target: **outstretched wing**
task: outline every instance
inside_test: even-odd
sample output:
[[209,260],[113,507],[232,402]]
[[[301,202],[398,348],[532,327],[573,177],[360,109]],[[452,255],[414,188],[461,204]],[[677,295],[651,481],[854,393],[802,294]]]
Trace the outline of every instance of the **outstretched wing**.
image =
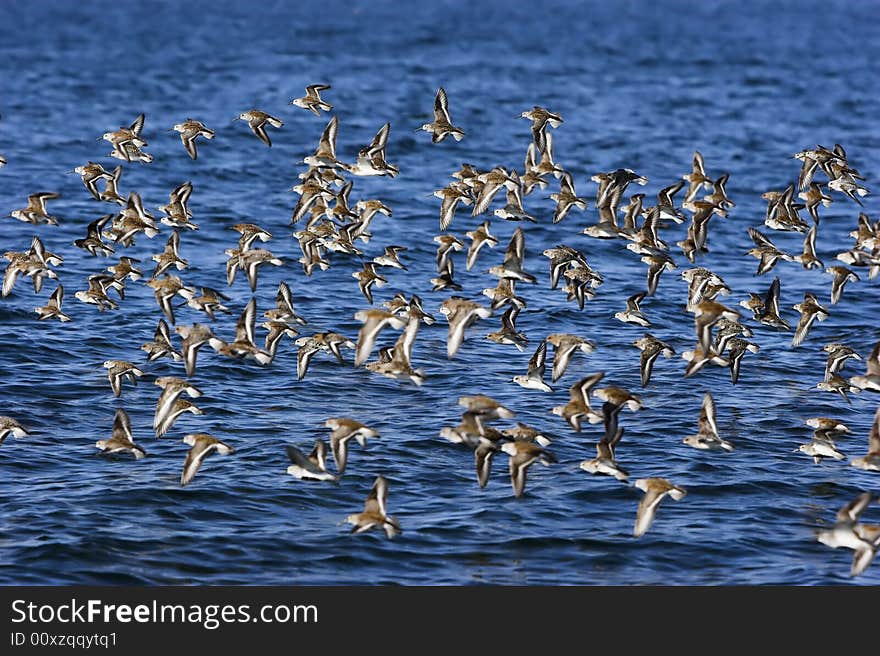
[[436,122],[442,122],[451,123],[451,122],[448,110],[448,99],[444,88],[440,87],[437,92],[434,104],[434,114]]

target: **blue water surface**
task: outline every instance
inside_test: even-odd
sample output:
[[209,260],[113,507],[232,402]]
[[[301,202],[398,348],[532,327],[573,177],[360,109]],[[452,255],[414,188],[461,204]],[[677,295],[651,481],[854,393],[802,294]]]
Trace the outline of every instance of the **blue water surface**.
[[[150,2],[78,3],[37,1],[0,4],[0,152],[9,162],[0,172],[0,213],[23,207],[30,192],[57,191],[58,227],[0,219],[0,250],[27,250],[34,235],[66,260],[58,270],[71,323],[38,322],[33,311],[56,287],[50,280],[38,296],[25,278],[0,303],[0,415],[16,416],[33,434],[0,447],[0,582],[25,584],[878,584],[880,564],[850,580],[851,552],[818,544],[813,531],[862,490],[880,491],[880,477],[833,460],[817,465],[794,449],[811,437],[804,418],[827,415],[843,420],[854,432],[838,445],[851,458],[864,453],[878,394],[853,395],[852,404],[814,387],[823,377],[825,343],[842,340],[866,356],[880,335],[878,279],[850,283],[840,304],[830,306],[830,275],[788,261],[757,279],[746,228],[758,226],[786,251],[799,254],[803,236],[764,229],[762,193],[796,181],[800,164],[791,154],[816,144],[842,143],[871,188],[880,174],[877,2],[378,2]],[[388,286],[374,290],[376,306],[400,291],[419,294],[439,322],[420,331],[412,359],[427,375],[423,387],[385,378],[318,354],[305,380],[296,380],[296,348],[286,340],[270,367],[224,358],[204,346],[193,381],[203,392],[204,417],[184,415],[161,441],[151,431],[160,375],[184,375],[182,365],[164,359],[149,364],[139,346],[151,338],[161,312],[144,281],[129,283],[119,310],[101,313],[73,298],[89,276],[112,263],[71,246],[92,220],[113,209],[92,199],[71,169],[90,160],[116,166],[99,136],[144,114],[152,164],[125,164],[120,192],[138,191],[151,209],[163,204],[174,186],[192,180],[191,208],[200,229],[180,237],[186,283],[225,290],[232,311],[211,324],[218,337],[232,339],[236,318],[252,296],[243,276],[226,287],[224,250],[236,244],[235,222],[256,222],[275,235],[267,245],[285,264],[262,269],[255,295],[260,313],[272,306],[279,281],[290,284],[297,310],[310,321],[303,334],[331,329],[355,339],[360,324],[353,315],[368,306],[352,276],[361,259],[332,253],[332,268],[305,276],[289,223],[303,157],[312,152],[326,121],[287,103],[316,81],[333,85],[325,95],[339,118],[338,156],[350,162],[386,120],[392,124],[386,157],[401,168],[398,178],[356,178],[352,199],[382,198],[394,214],[375,218],[366,258],[399,243],[409,271],[387,270]],[[746,356],[735,388],[726,369],[711,366],[685,380],[683,359],[658,360],[649,388],[640,389],[636,340],[645,330],[616,321],[612,314],[645,285],[645,268],[621,241],[599,241],[580,234],[596,218],[594,173],[629,167],[648,177],[647,200],[689,171],[694,149],[702,151],[710,176],[729,172],[730,217],[710,222],[709,252],[697,262],[719,273],[733,290],[730,306],[781,277],[783,314],[794,324],[804,291],[816,292],[832,313],[793,351],[790,335],[750,322],[762,351]],[[462,163],[521,168],[531,130],[519,114],[537,103],[561,113],[566,122],[553,132],[556,157],[591,204],[553,226],[551,186],[524,199],[539,222],[526,225],[526,267],[540,282],[517,287],[529,304],[516,324],[531,340],[525,353],[485,340],[500,315],[475,324],[455,359],[446,360],[446,323],[437,310],[451,292],[431,292],[440,201],[431,196]],[[633,479],[661,475],[688,489],[682,501],[664,500],[649,533],[637,540],[631,532],[640,491],[579,470],[579,461],[593,457],[601,425],[575,433],[549,409],[566,401],[570,384],[595,371],[642,396],[644,409],[620,415],[627,432],[617,455]],[[478,489],[471,452],[438,436],[441,427],[459,423],[459,395],[487,393],[516,411],[516,418],[552,434],[558,465],[531,468],[525,497],[513,498],[504,453],[497,456],[489,485]],[[378,430],[382,437],[351,449],[348,468],[338,484],[305,483],[286,474],[286,444],[308,450],[332,416],[351,416]],[[683,352],[694,345],[694,329],[679,271],[690,266],[675,246],[687,226],[672,226],[663,232],[680,270],[664,274],[658,293],[643,304],[654,334]],[[533,347],[552,332],[572,332],[595,341],[596,352],[577,356],[551,394],[522,389],[509,380],[525,370]],[[550,286],[545,248],[562,243],[582,250],[606,281],[582,311]],[[353,537],[343,519],[359,509],[378,473],[389,480],[388,509],[405,531],[392,541],[377,531]],[[860,208],[837,193],[834,204],[821,210],[818,251],[827,266],[849,245]],[[516,224],[493,218],[492,231],[502,243],[465,272],[463,253],[454,257],[462,295],[482,301]],[[149,457],[137,462],[94,457],[94,441],[109,437],[115,409],[124,407]],[[721,434],[737,446],[731,454],[701,452],[681,443],[695,428],[705,391],[715,394]],[[189,432],[208,432],[236,447],[235,455],[210,457],[189,487],[178,486]],[[417,127],[430,119],[434,93],[446,88],[453,120],[467,137],[434,145]],[[192,162],[170,126],[191,115],[217,131]],[[146,375],[114,399],[101,364],[109,358],[133,360]],[[268,149],[235,116],[253,106],[283,118]],[[141,259],[147,276],[171,229],[163,225],[160,235],[117,252]],[[462,210],[449,230],[461,238],[486,218]],[[207,320],[204,314],[182,307],[177,325]],[[880,219],[873,194],[864,199],[869,216]],[[398,335],[389,329],[378,345],[391,345]],[[864,521],[880,521],[876,503]]]

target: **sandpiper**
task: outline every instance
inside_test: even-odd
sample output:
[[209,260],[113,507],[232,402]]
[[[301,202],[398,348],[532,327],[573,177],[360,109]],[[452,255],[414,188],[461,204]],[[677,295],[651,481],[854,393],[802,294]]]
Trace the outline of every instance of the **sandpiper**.
[[233,225],[230,229],[239,233],[238,251],[247,251],[257,239],[264,243],[269,240],[274,236],[267,230],[254,223],[238,223]]
[[0,447],[10,433],[16,439],[20,439],[30,435],[29,431],[22,426],[16,419],[6,416],[0,416]]
[[139,150],[146,146],[147,142],[141,136],[145,120],[145,116],[142,112],[129,127],[121,127],[116,131],[103,134],[102,139],[112,144],[114,148],[110,156],[127,161],[136,161],[149,162],[153,160],[152,156]]
[[855,499],[844,506],[837,512],[834,525],[829,529],[817,530],[816,537],[819,542],[833,548],[843,547],[854,550],[854,554],[850,572],[850,576],[854,577],[862,573],[874,559],[878,546],[878,540],[875,535],[873,540],[866,539],[866,534],[858,520],[866,508],[870,505],[874,498],[872,493],[864,492]]
[[600,372],[581,379],[572,385],[570,389],[570,399],[567,404],[553,408],[552,413],[564,418],[574,430],[580,432],[581,428],[581,419],[585,418],[592,424],[603,422],[603,416],[592,409],[590,402],[591,389],[604,377],[604,372]]
[[214,131],[206,127],[201,121],[191,118],[187,118],[184,122],[174,125],[173,130],[179,133],[182,142],[188,154],[193,160],[197,159],[196,138],[202,136],[206,139],[212,140],[215,135]]
[[59,284],[48,300],[47,305],[35,308],[35,313],[37,314],[40,321],[55,318],[62,322],[67,322],[71,320],[70,317],[61,310],[64,293],[63,285]]
[[443,141],[447,135],[451,135],[456,141],[461,141],[465,134],[461,128],[452,125],[448,107],[448,99],[444,88],[440,87],[437,92],[434,103],[434,121],[431,123],[425,123],[418,129],[432,134],[432,142],[437,143]]
[[304,318],[296,313],[293,303],[292,296],[289,285],[282,280],[279,285],[276,295],[276,307],[266,311],[263,315],[271,320],[287,322],[293,321],[298,324],[305,325],[309,322]]
[[441,304],[440,312],[446,316],[449,324],[447,343],[447,359],[452,359],[459,349],[464,340],[465,330],[479,319],[485,319],[491,316],[492,310],[484,307],[472,301],[456,296],[452,296]]
[[484,221],[481,225],[472,231],[466,232],[466,236],[472,239],[472,241],[467,253],[466,268],[469,272],[476,261],[479,250],[485,246],[493,248],[498,244],[498,240],[490,234],[489,229],[490,225],[489,221]]
[[813,294],[809,292],[805,292],[803,302],[793,306],[793,308],[801,313],[799,321],[796,327],[792,343],[792,347],[797,347],[802,343],[815,320],[823,321],[828,318],[829,314],[827,310],[820,304],[817,297]]
[[756,275],[762,275],[772,269],[780,259],[787,261],[792,261],[793,257],[785,253],[775,246],[771,240],[755,228],[749,227],[748,233],[756,246],[746,253],[758,259],[759,263]]
[[108,360],[103,363],[103,367],[108,370],[108,378],[115,397],[120,397],[123,378],[127,378],[134,386],[138,377],[142,376],[144,372],[131,363],[126,361],[118,360]]
[[320,96],[320,92],[331,89],[331,85],[327,84],[314,84],[306,87],[306,95],[292,100],[288,103],[310,111],[317,116],[321,116],[321,111],[330,112],[334,107],[325,101]]
[[613,317],[623,322],[638,325],[644,327],[649,327],[651,323],[640,309],[640,304],[648,293],[643,291],[628,297],[626,301],[626,310],[616,312]]
[[805,269],[823,268],[823,264],[816,254],[816,246],[817,224],[814,224],[809,230],[805,236],[802,254],[794,257],[793,260],[802,264]]
[[191,326],[177,326],[174,331],[182,337],[181,349],[180,349],[184,362],[187,376],[192,376],[195,372],[198,351],[203,344],[207,343],[217,351],[224,343],[216,337],[210,327],[203,324],[195,323]]
[[529,361],[527,374],[514,376],[512,381],[527,389],[534,389],[546,392],[553,392],[552,388],[543,381],[545,368],[546,354],[546,341],[542,341]]
[[859,276],[846,267],[840,266],[832,266],[825,269],[825,272],[832,275],[831,304],[837,304],[842,296],[845,286],[848,281],[856,281],[860,280]]
[[532,109],[524,111],[519,116],[532,121],[531,131],[533,136],[534,143],[540,147],[543,143],[547,125],[553,128],[559,127],[564,121],[562,116],[536,104]]
[[387,163],[385,159],[385,151],[390,130],[390,123],[385,123],[379,130],[369,145],[359,150],[355,164],[343,167],[351,174],[361,176],[370,176],[385,175],[393,178],[399,174],[399,167]]
[[182,359],[182,355],[175,349],[171,341],[170,331],[168,325],[164,319],[159,319],[154,335],[153,341],[143,344],[140,348],[147,353],[149,362],[153,361],[166,355],[170,355],[174,361],[178,361]]
[[591,341],[572,334],[559,333],[555,333],[547,336],[546,341],[554,347],[554,358],[552,374],[552,381],[555,382],[564,374],[570,362],[571,358],[576,351],[580,351],[586,354],[592,353],[595,349],[595,344]]
[[325,351],[334,355],[340,364],[345,363],[341,351],[342,346],[355,350],[355,343],[338,333],[331,332],[317,333],[311,336],[301,337],[295,340],[294,344],[299,347],[297,355],[297,375],[300,380],[305,376],[312,358],[319,351]]
[[711,187],[711,179],[706,176],[703,155],[698,151],[694,151],[692,163],[692,172],[682,176],[683,180],[688,181],[689,185],[685,198],[685,204],[694,200],[701,189]]
[[330,442],[332,452],[338,475],[341,476],[345,471],[348,455],[348,443],[351,438],[355,438],[358,444],[365,447],[367,438],[379,438],[379,432],[366,426],[362,423],[353,419],[344,417],[326,419],[324,426],[331,429]]
[[112,177],[100,164],[89,160],[85,165],[79,166],[68,172],[79,174],[85,187],[95,200],[101,200],[101,195],[97,187],[98,181],[102,179],[106,181]]
[[111,173],[109,177],[105,179],[105,188],[99,195],[99,200],[106,202],[116,203],[122,205],[126,205],[126,198],[119,193],[118,187],[123,169],[122,165],[118,165]]
[[270,364],[273,355],[255,344],[256,298],[251,298],[237,321],[235,337],[232,342],[225,342],[215,347],[216,353],[236,358],[250,358],[262,365]]
[[374,262],[365,262],[361,270],[353,272],[351,275],[358,280],[358,285],[361,292],[369,303],[373,303],[372,287],[382,288],[387,283],[387,279],[377,273],[376,268],[377,264]]
[[775,277],[764,298],[760,310],[755,314],[755,318],[762,324],[782,330],[790,330],[791,327],[788,321],[781,317],[779,306],[779,299],[781,286],[779,276]]
[[303,163],[315,167],[324,167],[337,168],[341,166],[341,162],[336,159],[336,142],[338,131],[338,117],[334,115],[325,127],[319,140],[319,143],[313,155],[303,158]]
[[460,396],[458,400],[458,405],[464,407],[470,412],[479,415],[482,420],[503,419],[511,418],[515,416],[514,412],[489,396],[484,395]]
[[834,392],[840,395],[847,403],[851,405],[853,401],[846,395],[849,393],[859,393],[861,388],[853,384],[838,374],[831,374],[829,378],[817,384],[816,389],[823,391]]
[[[157,303],[171,324],[175,324],[174,308],[172,304],[172,300],[174,296],[181,293],[186,287],[178,276],[166,274],[160,278],[152,278],[147,281],[147,285],[153,289]],[[195,290],[189,289],[194,293]]]
[[758,345],[743,339],[735,337],[728,341],[728,364],[731,374],[731,380],[734,385],[738,382],[741,361],[746,352],[757,353],[761,349]]
[[166,272],[169,268],[173,266],[178,270],[183,270],[189,266],[188,261],[180,257],[179,252],[179,246],[180,234],[178,230],[174,230],[169,237],[164,248],[163,252],[152,256],[152,260],[157,263],[156,267],[153,273],[152,278],[159,276]]
[[500,449],[510,456],[509,461],[509,468],[512,486],[516,497],[522,497],[525,489],[527,468],[537,461],[546,466],[557,462],[556,456],[534,443],[522,441],[513,441],[504,444]]
[[361,533],[377,526],[384,529],[387,537],[392,538],[400,534],[402,530],[397,520],[387,514],[386,507],[388,488],[387,480],[381,474],[376,479],[366,500],[363,512],[349,515],[345,521],[353,525],[352,533]]
[[46,207],[47,201],[60,198],[61,194],[54,192],[38,192],[28,196],[28,205],[23,208],[14,210],[10,212],[10,216],[24,222],[35,224],[41,224],[58,225],[58,218],[49,214]]
[[556,202],[556,207],[554,212],[553,221],[554,224],[562,221],[569,212],[573,206],[585,211],[587,207],[587,201],[583,198],[577,196],[575,191],[573,179],[570,173],[564,172],[560,179],[560,189],[558,193],[551,194],[550,198]]
[[451,224],[454,218],[456,209],[461,202],[467,205],[471,205],[473,200],[469,192],[456,183],[453,183],[448,186],[435,191],[433,195],[441,199],[440,216],[440,226],[441,230],[446,230]]
[[528,340],[524,333],[517,331],[515,324],[516,318],[521,310],[515,306],[511,306],[501,315],[501,330],[488,333],[486,338],[500,344],[509,344],[515,346],[521,353]]
[[616,446],[622,438],[624,432],[624,428],[618,428],[614,434],[610,435],[606,432],[602,439],[596,444],[597,454],[595,459],[582,461],[579,466],[579,468],[592,474],[598,474],[611,476],[620,481],[626,481],[628,477],[628,473],[619,466],[616,460],[615,453]]
[[217,453],[221,455],[228,455],[234,453],[234,448],[209,434],[203,433],[193,433],[185,436],[182,441],[191,447],[188,452],[185,460],[180,481],[181,486],[187,485],[192,481],[206,457],[213,453]]
[[114,248],[103,241],[101,232],[106,224],[114,217],[111,213],[100,217],[91,222],[87,227],[87,233],[86,237],[74,240],[73,245],[86,251],[95,256],[99,255],[108,256],[114,254]]
[[266,130],[266,123],[276,128],[281,128],[283,125],[283,121],[260,110],[254,109],[241,113],[236,119],[246,121],[254,134],[267,146],[271,147],[271,140]]
[[506,428],[501,431],[502,435],[515,441],[522,441],[533,442],[542,447],[548,447],[551,443],[551,439],[541,431],[521,422],[517,422],[516,427]]
[[649,333],[645,333],[643,337],[633,342],[633,346],[639,348],[641,352],[640,359],[640,378],[642,387],[646,387],[649,384],[654,364],[661,353],[667,359],[675,355],[674,349],[664,342],[658,339]]
[[317,439],[311,453],[307,456],[296,447],[289,445],[285,449],[292,464],[286,469],[287,473],[301,480],[336,481],[337,477],[326,470],[326,458],[327,446],[323,439]]
[[645,493],[639,504],[633,533],[634,537],[640,537],[649,529],[654,520],[660,501],[668,495],[675,500],[681,500],[686,494],[685,489],[673,484],[668,479],[655,477],[635,480],[635,486]]
[[711,394],[707,392],[703,398],[698,425],[698,434],[688,436],[683,439],[683,443],[701,450],[716,450],[733,451],[733,445],[719,436],[717,427],[715,402]]
[[363,323],[358,336],[354,366],[361,366],[371,355],[378,333],[387,326],[400,330],[405,328],[406,322],[386,310],[372,309],[357,312],[353,318]]
[[520,180],[502,167],[495,167],[489,171],[479,174],[476,178],[482,186],[480,187],[479,192],[473,204],[472,212],[472,216],[476,216],[483,213],[487,210],[500,189],[504,188],[508,191],[516,191],[521,185]]
[[197,230],[199,226],[191,220],[193,215],[188,206],[188,202],[193,190],[193,186],[191,182],[187,181],[177,186],[169,193],[169,203],[158,208],[164,214],[159,220],[164,224],[176,228],[184,228],[190,230]]
[[618,423],[618,416],[625,405],[632,413],[642,408],[642,403],[641,399],[624,388],[612,386],[602,388],[598,388],[593,391],[593,396],[604,401],[602,408],[603,418],[607,434],[612,435],[616,434]]
[[642,256],[641,261],[648,265],[647,276],[647,284],[646,295],[650,297],[654,295],[658,286],[661,274],[667,270],[671,271],[676,269],[677,266],[670,256],[662,251]]
[[215,312],[232,313],[222,302],[229,301],[230,297],[210,287],[200,287],[200,294],[194,290],[189,288],[184,288],[178,293],[186,299],[186,305],[196,310],[203,311],[212,321],[215,317]]
[[130,419],[125,410],[120,408],[116,410],[111,439],[99,440],[95,443],[95,447],[101,450],[101,455],[111,455],[130,454],[138,461],[147,455],[145,450],[134,442],[131,429]]

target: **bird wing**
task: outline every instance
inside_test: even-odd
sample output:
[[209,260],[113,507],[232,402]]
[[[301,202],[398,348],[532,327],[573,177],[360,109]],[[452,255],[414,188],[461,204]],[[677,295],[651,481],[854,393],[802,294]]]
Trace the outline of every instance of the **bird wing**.
[[658,194],[658,204],[674,206],[673,196],[684,186],[684,180],[679,180],[678,182],[663,189]]
[[880,341],[878,341],[873,348],[870,354],[866,360],[866,371],[867,375],[871,375],[880,376]]
[[522,267],[524,255],[524,233],[521,227],[517,227],[512,236],[505,254],[505,259],[504,264],[505,268],[513,265],[518,268]]
[[236,326],[236,341],[246,341],[252,344],[254,343],[254,336],[256,312],[256,303],[255,298],[252,298],[240,316]]
[[115,414],[112,435],[112,439],[133,442],[130,421],[128,414],[124,409],[118,408]]
[[325,155],[335,158],[336,154],[336,140],[338,129],[338,117],[334,115],[329,122],[322,133],[319,143],[318,152]]
[[776,247],[771,240],[754,227],[748,227],[748,233],[750,237],[757,246],[771,248],[775,250]]
[[[300,450],[296,447],[287,444],[286,448],[286,452],[290,461],[305,471],[314,471],[316,468],[316,464]],[[315,451],[312,452],[314,455]]]
[[651,525],[655,517],[657,508],[662,498],[664,493],[650,487],[639,502],[634,530],[634,536],[639,537],[645,533]]
[[379,130],[366,150],[370,159],[377,154],[383,154],[386,146],[390,130],[390,123],[385,123]]
[[640,302],[646,297],[646,292],[640,292],[636,294],[629,297],[626,302],[627,310],[632,311],[638,312]]
[[704,178],[705,176],[704,160],[702,154],[696,150],[694,151],[692,167],[693,165],[693,173]]
[[[515,320],[519,313],[519,309],[514,306],[510,306],[501,316],[501,322],[502,332],[511,333],[516,333]],[[546,341],[544,344],[546,350]]]
[[555,347],[552,375],[552,380],[555,382],[564,374],[572,355],[577,347],[576,344],[563,343]]
[[869,506],[873,499],[873,494],[870,492],[864,492],[841,508],[837,513],[836,518],[838,522],[856,522],[864,510]]
[[716,408],[714,400],[711,394],[707,392],[704,396],[698,425],[700,434],[705,434],[718,435],[716,420]]
[[434,114],[436,122],[442,122],[451,123],[448,108],[448,99],[444,88],[440,87],[437,92],[434,104]]
[[869,433],[869,444],[868,449],[869,453],[876,453],[880,452],[880,409],[879,407],[875,414],[873,423]]
[[475,216],[485,212],[491,203],[495,195],[501,187],[502,183],[492,182],[486,182],[481,189],[477,199],[474,203],[472,211],[472,215]]
[[327,84],[314,84],[306,87],[306,91],[307,95],[316,99],[320,99],[319,92],[322,91],[328,90],[332,87]]
[[587,408],[591,408],[589,399],[591,390],[604,376],[604,372],[600,372],[586,377],[576,383],[570,388],[571,398],[572,401],[581,401]]
[[135,135],[140,136],[144,125],[145,119],[145,114],[141,113],[134,121],[129,128]]
[[386,504],[388,488],[386,479],[380,475],[376,479],[370,492],[366,500],[364,514],[377,513],[384,518],[386,515]]
[[777,275],[772,283],[764,299],[765,314],[769,314],[775,316],[779,316],[779,305],[780,283],[779,277]]
[[215,448],[215,444],[208,444],[203,440],[197,440],[189,450],[185,460],[180,481],[181,485],[187,485],[192,481],[200,467],[205,457]]
[[538,376],[536,377],[543,379],[545,370],[546,352],[547,340],[543,340],[539,345],[528,363],[528,376]]
[[54,307],[60,310],[62,305],[64,293],[63,285],[59,284],[55,291],[52,294],[49,299],[48,304],[50,307]]

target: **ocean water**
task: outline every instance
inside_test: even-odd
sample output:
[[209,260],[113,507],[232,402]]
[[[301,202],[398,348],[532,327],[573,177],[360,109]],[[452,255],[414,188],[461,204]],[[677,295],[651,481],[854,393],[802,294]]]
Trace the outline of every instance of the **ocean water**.
[[[809,146],[842,143],[871,188],[880,173],[877,2],[561,3],[444,2],[404,7],[392,2],[65,3],[40,1],[0,4],[0,155],[0,213],[24,206],[28,193],[44,190],[63,194],[50,205],[60,225],[36,226],[0,218],[1,250],[26,250],[35,234],[66,260],[58,270],[71,323],[38,322],[33,311],[55,288],[50,280],[37,296],[26,278],[0,304],[0,414],[18,418],[33,434],[0,446],[0,584],[878,584],[880,564],[851,580],[851,551],[819,545],[813,531],[861,491],[880,491],[879,475],[794,452],[811,435],[803,419],[827,414],[845,422],[854,432],[838,445],[850,457],[862,456],[880,395],[852,395],[852,404],[814,387],[823,377],[825,343],[844,340],[865,357],[880,337],[880,286],[864,274],[830,307],[830,275],[786,261],[759,278],[746,229],[756,225],[788,253],[799,254],[803,236],[765,229],[762,193],[796,181],[800,163],[791,154]],[[224,290],[232,312],[210,323],[218,337],[232,339],[236,318],[252,296],[243,275],[226,287],[224,249],[235,246],[234,222],[257,222],[275,235],[267,245],[285,264],[261,269],[255,296],[260,313],[272,306],[279,281],[288,281],[306,334],[330,329],[356,338],[355,312],[369,306],[351,276],[361,259],[332,253],[332,268],[305,276],[289,221],[297,196],[289,192],[327,121],[287,103],[316,81],[333,84],[325,96],[339,118],[338,155],[349,162],[386,120],[392,124],[386,157],[401,168],[398,178],[356,178],[352,198],[380,198],[394,210],[374,220],[366,258],[399,243],[409,271],[387,270],[388,286],[374,291],[376,306],[398,291],[419,294],[438,322],[419,331],[412,362],[427,374],[422,388],[376,375],[318,354],[304,380],[296,380],[296,348],[285,340],[271,366],[231,360],[203,347],[193,381],[204,392],[201,418],[185,414],[161,441],[151,431],[160,375],[184,375],[182,365],[164,359],[148,364],[139,346],[150,339],[161,312],[144,281],[129,282],[119,310],[101,313],[73,298],[89,276],[112,263],[71,246],[91,221],[114,207],[93,201],[71,169],[90,160],[116,166],[100,135],[145,114],[151,164],[125,164],[120,192],[139,191],[150,209],[164,203],[173,186],[192,181],[191,209],[201,229],[181,235],[184,282]],[[694,149],[702,151],[710,175],[730,174],[727,190],[737,207],[710,222],[709,253],[698,259],[731,285],[730,306],[781,277],[783,315],[794,324],[804,291],[814,291],[832,312],[795,351],[790,336],[748,321],[762,350],[745,357],[736,387],[725,369],[710,366],[686,380],[682,358],[657,361],[650,386],[640,389],[636,340],[645,331],[612,318],[645,283],[645,268],[621,241],[592,240],[580,231],[596,221],[594,173],[628,166],[649,178],[646,201],[689,170]],[[525,353],[484,339],[501,314],[473,326],[455,359],[446,359],[446,323],[437,310],[451,292],[431,292],[440,201],[431,196],[463,162],[520,169],[530,137],[529,123],[516,116],[537,103],[562,114],[566,122],[553,132],[555,153],[591,206],[553,226],[550,187],[526,197],[526,268],[539,282],[517,288],[528,304],[516,324],[530,339]],[[549,409],[566,401],[571,383],[595,371],[642,396],[644,409],[620,414],[626,432],[617,456],[632,477],[665,476],[688,490],[682,501],[664,500],[647,535],[632,538],[638,489],[578,470],[579,461],[593,457],[601,426],[575,433]],[[516,411],[516,418],[552,434],[557,465],[531,468],[524,498],[513,497],[504,453],[497,455],[488,487],[477,487],[471,452],[437,435],[460,420],[459,395],[487,393]],[[309,450],[332,416],[351,416],[378,430],[382,437],[351,449],[348,468],[338,484],[303,483],[286,474],[285,444]],[[657,295],[643,303],[654,334],[683,352],[695,342],[681,270],[690,266],[675,246],[687,226],[672,226],[663,232],[680,270],[663,274]],[[550,394],[513,385],[539,341],[551,332],[572,332],[595,341],[596,352],[577,356]],[[550,287],[545,248],[562,243],[582,250],[606,281],[582,311]],[[404,528],[394,541],[377,531],[351,536],[343,518],[359,510],[377,474],[389,479],[388,510]],[[839,193],[821,210],[818,250],[827,267],[849,244],[860,208]],[[465,272],[463,252],[454,257],[462,295],[480,300],[517,224],[493,218],[492,231],[502,242]],[[109,437],[115,409],[125,408],[148,458],[136,462],[95,457],[94,441]],[[705,391],[715,394],[720,433],[736,445],[734,453],[706,453],[687,447]],[[235,455],[209,458],[189,487],[178,485],[189,432],[208,432],[236,447]],[[434,92],[447,89],[453,121],[467,132],[464,141],[435,144],[417,127],[430,119]],[[218,133],[191,161],[170,127],[191,115]],[[144,378],[114,399],[101,363],[110,358],[131,360],[145,369]],[[234,116],[254,106],[284,119],[268,149]],[[116,252],[141,259],[147,276],[171,229]],[[449,228],[459,238],[484,220],[463,209]],[[182,307],[177,325],[207,320],[204,314]],[[878,219],[877,196],[870,195],[864,211]],[[390,346],[398,335],[389,329],[378,343]],[[880,521],[876,503],[864,521]]]

